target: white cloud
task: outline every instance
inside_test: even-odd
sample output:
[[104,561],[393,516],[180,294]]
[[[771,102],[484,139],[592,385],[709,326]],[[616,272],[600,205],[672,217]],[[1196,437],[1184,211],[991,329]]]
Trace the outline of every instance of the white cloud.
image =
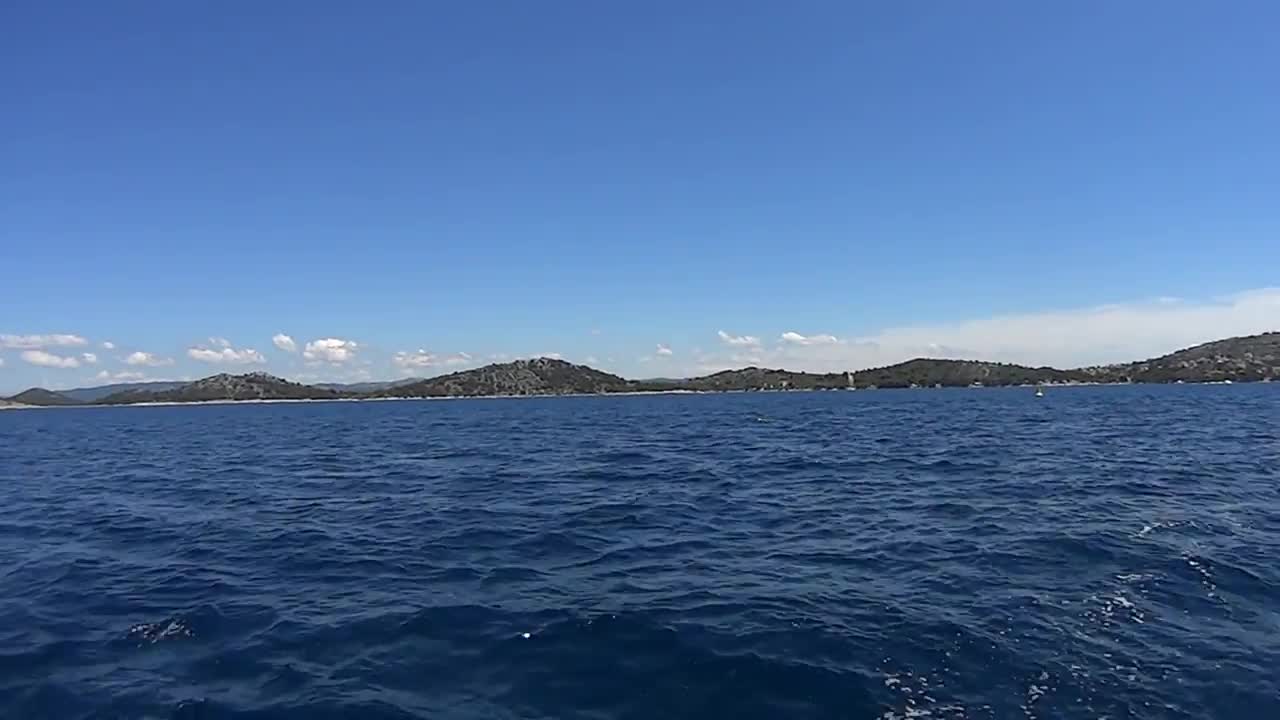
[[415,352],[409,352],[403,351],[395,353],[392,359],[393,364],[402,369],[432,367],[437,364],[438,358],[434,355],[424,350],[420,349]]
[[783,333],[780,338],[783,342],[796,345],[808,346],[809,345],[832,345],[841,343],[838,338],[829,334],[822,334],[806,336],[792,331],[788,331]]
[[109,341],[103,341],[101,344],[101,348],[107,350],[113,350],[117,347],[113,342]]
[[[199,346],[192,347],[187,350],[188,357],[198,361],[217,364],[262,364],[266,362],[265,357],[257,350],[249,348],[237,349],[228,345],[217,343],[220,347],[216,349],[207,348]],[[211,338],[211,340],[223,340],[220,338]]]
[[98,357],[95,353],[87,352],[86,353],[82,353],[81,357],[84,362],[88,364],[96,364],[98,361]]
[[930,350],[1031,364],[1071,366],[1146,359],[1207,341],[1280,329],[1280,288],[1265,288],[1206,301],[1189,301],[1168,298],[1059,311],[1005,315],[939,326],[890,328],[866,340],[881,346]]
[[669,346],[659,343],[656,347],[655,351],[655,355],[662,357],[669,357],[673,355],[673,351]]
[[121,371],[123,372],[112,373],[106,370],[102,370],[93,377],[98,381],[119,382],[134,382],[141,381],[146,379],[143,373],[137,372]]
[[302,354],[307,360],[337,364],[345,363],[354,359],[359,346],[355,341],[333,338],[322,338],[307,343]]
[[162,358],[148,352],[136,351],[127,356],[124,361],[127,364],[133,366],[143,366],[156,367],[172,365],[174,361],[169,358]]
[[546,353],[539,353],[532,356],[532,358],[536,359],[540,358],[556,360],[563,360],[563,354],[558,352],[550,352]]
[[392,363],[403,370],[437,367],[457,366],[471,364],[473,360],[472,356],[464,352],[440,356],[423,349],[412,352],[398,351],[392,358]]
[[88,341],[79,335],[67,334],[25,335],[0,334],[0,348],[9,349],[40,349],[48,347],[61,347],[84,346]]
[[278,333],[272,337],[272,342],[275,347],[283,351],[291,353],[297,352],[297,347],[296,343],[292,337],[286,334]]
[[1012,314],[943,324],[892,327],[864,337],[845,340],[828,335],[808,336],[785,332],[777,346],[740,353],[702,355],[687,371],[694,374],[750,365],[825,372],[852,370],[888,365],[921,356],[987,360],[1066,368],[1146,359],[1211,340],[1280,330],[1280,288],[1265,288],[1206,301],[1194,301],[1165,298],[1067,310]]
[[599,361],[594,355],[589,355],[585,357],[583,362],[588,365],[595,365],[599,363]]
[[730,334],[723,330],[718,331],[719,339],[724,343],[731,346],[746,347],[757,347],[761,345],[761,341],[758,337],[747,335],[736,336]]
[[71,368],[76,368],[80,366],[80,362],[77,358],[60,356],[43,350],[28,350],[21,353],[21,358],[27,363],[43,367],[68,369]]
[[218,348],[227,348],[232,347],[232,343],[227,339],[222,337],[212,336],[208,338],[208,344],[213,347]]

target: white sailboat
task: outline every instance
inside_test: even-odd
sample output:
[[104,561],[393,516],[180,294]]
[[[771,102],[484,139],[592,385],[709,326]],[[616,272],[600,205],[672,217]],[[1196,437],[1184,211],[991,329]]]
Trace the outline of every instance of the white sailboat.
[[1037,386],[1035,394],[1035,397],[1040,398],[1044,397],[1043,387]]

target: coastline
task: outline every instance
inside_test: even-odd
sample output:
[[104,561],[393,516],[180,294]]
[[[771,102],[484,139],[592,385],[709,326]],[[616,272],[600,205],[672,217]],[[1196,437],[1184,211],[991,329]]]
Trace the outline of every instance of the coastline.
[[756,366],[722,370],[698,377],[633,379],[558,358],[524,358],[426,378],[408,378],[397,381],[310,385],[259,371],[237,374],[224,372],[180,384],[150,382],[53,391],[37,386],[0,400],[16,406],[102,407],[132,405],[147,407],[196,404],[307,402],[344,402],[379,400],[660,395],[736,392],[822,392],[920,389],[1029,388],[1049,389],[1106,385],[1243,384],[1280,380],[1280,335],[1279,331],[1207,342],[1144,361],[1063,369],[989,361],[919,357],[883,367],[841,372],[800,372]]
[[1174,383],[1128,383],[1084,382],[987,386],[900,387],[880,388],[875,387],[816,389],[812,388],[792,389],[769,389],[695,390],[677,389],[596,393],[499,394],[487,395],[460,395],[413,397],[368,397],[249,399],[242,400],[222,399],[191,401],[171,401],[105,404],[38,405],[24,404],[0,404],[0,410],[30,410],[103,408],[292,404],[427,401],[490,400],[565,398],[587,398],[686,395],[769,394],[832,393],[857,393],[895,391],[978,390],[1004,390],[1041,388],[1048,390],[1095,387],[1157,387],[1166,386],[1253,385],[1270,384],[1265,381],[1244,382],[1207,381]]

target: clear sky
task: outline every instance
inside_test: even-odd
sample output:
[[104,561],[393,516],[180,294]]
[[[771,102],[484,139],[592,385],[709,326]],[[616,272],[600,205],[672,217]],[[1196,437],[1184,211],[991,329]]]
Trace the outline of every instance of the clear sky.
[[1280,5],[1273,2],[642,2],[44,2],[13,0],[0,9],[0,390],[93,383],[96,377],[197,377],[218,371],[259,369],[308,380],[429,375],[499,358],[554,353],[631,376],[673,375],[757,362],[800,369],[851,368],[935,353],[1066,364],[1128,359],[1222,336],[1280,327]]

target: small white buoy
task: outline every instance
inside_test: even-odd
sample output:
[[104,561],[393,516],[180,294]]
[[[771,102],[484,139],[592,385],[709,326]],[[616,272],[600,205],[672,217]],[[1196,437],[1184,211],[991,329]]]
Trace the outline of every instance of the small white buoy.
[[521,634],[524,639],[530,639],[531,637],[531,633],[527,632],[525,632]]

